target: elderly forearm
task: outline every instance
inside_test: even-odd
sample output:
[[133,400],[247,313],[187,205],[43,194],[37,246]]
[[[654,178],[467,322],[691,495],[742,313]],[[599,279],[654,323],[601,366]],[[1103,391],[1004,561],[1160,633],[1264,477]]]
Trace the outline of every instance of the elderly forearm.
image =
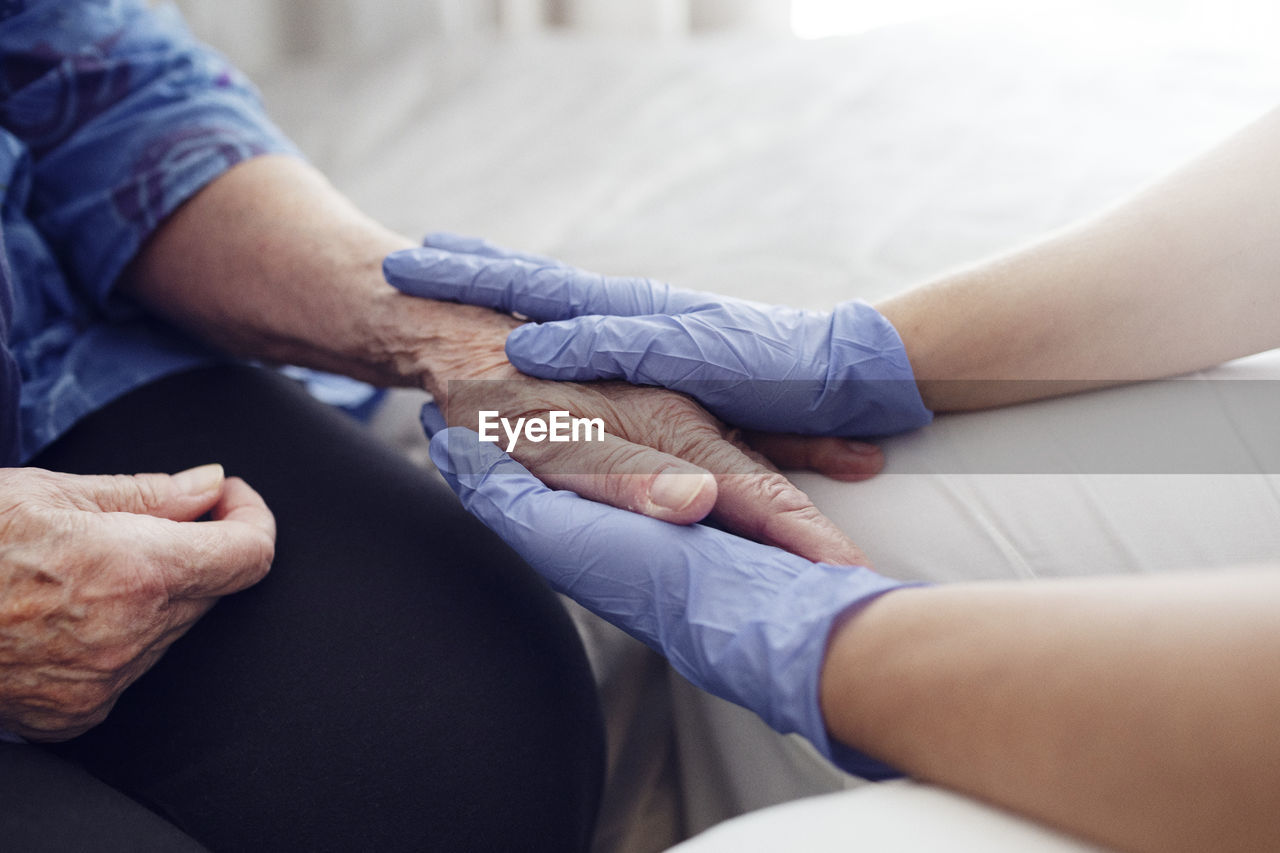
[[885,596],[836,631],[824,666],[822,700],[829,730],[838,738],[922,779],[939,783],[1125,851],[1280,850],[1280,743],[1274,735],[1280,720],[1280,575],[1245,572],[1173,577],[974,584],[904,590]]
[[1280,111],[1274,111],[1192,163],[1115,208],[1029,248],[887,300],[878,307],[900,331],[928,406],[941,411],[997,405],[1097,386],[1173,375],[1280,346],[1280,241],[1275,240],[1274,224],[1280,217]]
[[384,385],[433,385],[437,375],[447,373],[449,354],[470,321],[488,325],[497,319],[492,312],[404,296],[385,283],[380,268],[385,254],[414,244],[366,217],[311,167],[291,157],[265,156],[244,163],[227,172],[180,208],[157,232],[137,258],[121,285],[154,311],[232,354],[331,370]]

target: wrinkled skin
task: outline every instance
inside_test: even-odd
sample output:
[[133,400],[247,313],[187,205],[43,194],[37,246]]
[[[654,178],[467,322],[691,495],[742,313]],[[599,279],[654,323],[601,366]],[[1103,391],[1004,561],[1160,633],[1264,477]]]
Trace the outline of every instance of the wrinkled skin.
[[0,470],[0,728],[36,741],[68,740],[104,719],[120,695],[222,596],[254,584],[267,573],[274,553],[275,521],[260,497],[240,479],[225,479],[217,468],[193,482],[166,475],[78,476],[20,467]]
[[[482,311],[469,317],[469,334],[455,337],[446,359],[436,352],[435,379],[426,383],[435,393],[449,425],[477,429],[478,410],[496,410],[511,421],[560,409],[582,418],[600,418],[605,422],[606,441],[560,443],[519,441],[512,455],[550,486],[572,490],[583,496],[677,523],[691,523],[707,517],[735,532],[814,560],[842,564],[869,565],[866,555],[836,527],[753,444],[765,450],[780,464],[817,468],[853,480],[873,475],[883,462],[877,450],[838,439],[791,436],[747,436],[726,426],[688,397],[665,390],[616,382],[574,383],[544,381],[525,376],[509,364],[503,350],[506,334],[521,321],[499,313]],[[682,474],[689,501],[679,506],[659,506],[650,493],[659,474]]]

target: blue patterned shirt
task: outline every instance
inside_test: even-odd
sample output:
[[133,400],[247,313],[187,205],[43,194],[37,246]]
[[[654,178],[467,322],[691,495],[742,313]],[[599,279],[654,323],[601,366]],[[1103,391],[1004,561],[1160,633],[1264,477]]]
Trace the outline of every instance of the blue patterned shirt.
[[0,466],[27,460],[81,418],[128,391],[163,376],[211,360],[212,355],[114,291],[118,277],[156,227],[184,201],[236,163],[267,152],[297,153],[289,141],[265,116],[254,88],[219,55],[194,40],[172,8],[149,9],[145,0],[0,0]]

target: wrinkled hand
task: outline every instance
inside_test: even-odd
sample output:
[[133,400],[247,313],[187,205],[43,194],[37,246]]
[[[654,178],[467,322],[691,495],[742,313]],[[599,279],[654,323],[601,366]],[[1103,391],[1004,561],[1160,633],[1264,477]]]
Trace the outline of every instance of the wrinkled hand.
[[887,319],[868,304],[854,299],[826,312],[800,310],[676,288],[650,279],[603,276],[578,270],[550,259],[514,253],[481,243],[478,251],[462,254],[447,247],[465,238],[437,234],[428,246],[410,252],[414,265],[432,272],[414,282],[417,294],[520,314],[537,322],[512,331],[505,352],[516,368],[537,378],[580,381],[610,379],[669,388],[692,396],[715,415],[736,426],[756,430],[827,436],[885,435],[922,427],[932,419],[920,397],[902,341]]
[[[275,519],[257,493],[240,479],[224,479],[220,466],[207,466],[177,475],[79,476],[28,468],[0,469],[0,728],[32,740],[51,741],[74,737],[102,722],[122,692],[143,673],[222,596],[250,586],[265,576],[274,555]],[[211,521],[195,521],[208,513]]]
[[896,775],[891,769],[829,740],[819,705],[819,683],[828,638],[836,621],[902,584],[861,567],[817,563],[701,525],[676,526],[590,502],[565,491],[551,491],[493,444],[480,442],[474,432],[457,428],[438,433],[431,443],[431,457],[464,506],[522,555],[551,585],[666,656],[675,668],[698,686],[754,711],[779,732],[798,732],[845,769],[873,779]]
[[[434,380],[427,383],[444,412],[443,424],[477,428],[479,410],[495,410],[513,422],[520,417],[543,417],[548,411],[566,411],[579,418],[600,418],[606,426],[604,442],[519,443],[511,454],[549,485],[667,521],[685,524],[710,516],[728,529],[816,560],[866,564],[868,558],[762,455],[690,398],[664,390],[619,383],[578,384],[537,380],[521,374],[508,363],[504,349],[507,334],[521,322],[506,314],[476,309],[466,330],[435,341]],[[865,477],[878,470],[883,462],[876,449],[838,439],[816,439],[803,451],[808,463]],[[419,296],[440,271],[411,251],[391,254],[383,268],[389,282],[404,292]],[[500,251],[482,242],[445,237],[445,256],[457,256],[462,263]]]

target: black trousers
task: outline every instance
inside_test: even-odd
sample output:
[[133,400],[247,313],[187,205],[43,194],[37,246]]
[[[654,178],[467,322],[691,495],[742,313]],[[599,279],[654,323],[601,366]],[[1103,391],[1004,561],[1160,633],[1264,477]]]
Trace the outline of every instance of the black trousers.
[[277,556],[271,573],[255,587],[223,600],[126,693],[104,723],[75,740],[52,746],[0,746],[0,845],[6,850],[208,850],[575,850],[588,845],[603,778],[603,730],[593,682],[575,629],[548,588],[515,554],[462,510],[448,488],[372,439],[361,426],[312,400],[287,379],[248,367],[214,367],[174,376],[140,389],[85,420],[32,464],[72,473],[170,472],[215,460],[259,490],[277,516]]

